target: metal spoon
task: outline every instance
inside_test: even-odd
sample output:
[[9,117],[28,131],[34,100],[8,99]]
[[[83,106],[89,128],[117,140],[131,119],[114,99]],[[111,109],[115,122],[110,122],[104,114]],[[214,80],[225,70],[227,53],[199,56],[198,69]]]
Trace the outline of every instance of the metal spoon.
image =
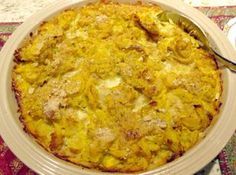
[[172,21],[176,24],[181,27],[191,35],[201,42],[203,48],[207,50],[212,54],[225,66],[229,69],[235,72],[236,72],[236,62],[224,57],[215,51],[209,42],[206,34],[201,28],[198,24],[190,20],[189,17],[183,15],[168,11],[163,11],[157,16],[159,20],[168,22],[169,21],[171,20]]

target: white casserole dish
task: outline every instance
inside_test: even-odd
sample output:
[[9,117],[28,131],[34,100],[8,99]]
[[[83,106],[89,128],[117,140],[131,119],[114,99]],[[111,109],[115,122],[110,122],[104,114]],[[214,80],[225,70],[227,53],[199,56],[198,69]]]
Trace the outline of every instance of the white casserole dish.
[[[86,174],[110,174],[107,173],[90,170],[80,167],[59,159],[47,152],[40,146],[27,134],[23,131],[22,126],[18,118],[17,107],[16,101],[13,93],[11,90],[11,74],[13,63],[13,56],[14,52],[28,35],[32,31],[42,22],[61,11],[74,6],[80,7],[95,0],[61,0],[56,3],[42,10],[30,18],[15,31],[3,48],[0,54],[0,68],[1,72],[0,81],[0,95],[1,99],[0,104],[0,134],[13,153],[28,166],[39,174],[57,174],[63,175]],[[236,126],[236,117],[233,115],[236,114],[236,74],[228,70],[222,68],[223,89],[222,104],[218,120],[215,121],[213,126],[209,128],[207,136],[198,144],[180,158],[157,169],[142,174],[183,174],[185,175],[192,174],[201,168],[214,158],[226,144],[235,130]],[[162,8],[178,12],[190,17],[194,21],[198,23],[209,35],[209,38],[220,53],[226,57],[236,60],[236,55],[235,51],[219,28],[208,18],[195,9],[185,4],[181,1],[163,0],[148,0],[144,2],[151,2],[160,5]],[[137,1],[119,0],[117,2],[135,2]]]

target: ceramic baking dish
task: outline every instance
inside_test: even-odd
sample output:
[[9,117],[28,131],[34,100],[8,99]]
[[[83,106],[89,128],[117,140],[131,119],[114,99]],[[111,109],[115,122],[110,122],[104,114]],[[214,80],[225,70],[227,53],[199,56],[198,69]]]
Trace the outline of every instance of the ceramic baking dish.
[[[18,118],[17,107],[16,101],[13,93],[11,89],[11,73],[13,64],[14,51],[20,46],[22,42],[39,24],[65,9],[72,7],[80,7],[95,1],[91,0],[61,0],[42,10],[24,22],[12,35],[3,48],[0,54],[0,68],[1,72],[0,81],[0,134],[13,153],[28,166],[39,174],[45,174],[49,175],[53,174],[64,175],[87,174],[110,174],[107,173],[86,169],[59,159],[47,152],[35,142],[33,138],[28,135],[23,131],[22,126]],[[222,106],[219,114],[211,127],[209,127],[207,136],[195,146],[181,157],[174,161],[156,169],[142,174],[160,174],[171,175],[169,174],[185,175],[192,174],[200,169],[215,157],[226,144],[235,130],[236,126],[236,74],[223,67],[221,69],[222,73],[223,85]],[[145,2],[149,2],[160,5],[162,8],[184,14],[200,25],[208,34],[209,38],[217,50],[226,57],[236,60],[236,53],[235,51],[219,28],[209,19],[197,10],[185,4],[181,1],[175,0],[150,0]],[[135,3],[135,1],[121,0],[117,1],[121,3]]]

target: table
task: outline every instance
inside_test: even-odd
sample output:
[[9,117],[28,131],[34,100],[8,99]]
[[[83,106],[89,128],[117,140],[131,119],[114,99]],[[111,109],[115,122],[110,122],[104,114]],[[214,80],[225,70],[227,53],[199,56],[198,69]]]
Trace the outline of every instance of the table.
[[[0,22],[21,22],[23,21],[32,14],[49,4],[58,1],[56,0],[0,0]],[[193,6],[229,6],[236,5],[236,0],[182,0],[185,2]]]
[[[26,18],[40,9],[51,3],[55,3],[57,0],[0,0],[0,24],[10,27],[5,29],[0,27],[0,48],[1,46],[1,33],[10,34],[20,23],[18,22],[23,22]],[[228,165],[224,165],[227,160],[223,160],[228,158],[222,150],[218,157],[211,162],[203,169],[196,174],[199,175],[230,175],[236,174],[236,163],[235,156],[232,160],[234,165],[228,171]],[[214,6],[213,10],[220,10],[225,9],[224,13],[228,13],[226,8],[218,8],[215,6],[235,6],[235,7],[227,7],[235,9],[235,17],[236,15],[236,4],[236,0],[182,0],[185,2],[193,6],[198,6],[200,10],[207,14],[211,13],[215,13],[210,7]],[[232,17],[231,11],[229,15],[221,16],[207,15],[212,17],[217,23],[222,22],[221,26],[223,30],[224,23],[228,20],[228,18]],[[19,167],[20,162],[17,158],[14,166]],[[231,139],[230,144],[236,146],[235,139]],[[1,172],[0,170],[0,175],[11,174],[11,172]],[[4,143],[0,139],[0,154],[2,149],[1,144]],[[22,174],[21,172],[13,171],[13,174]],[[227,148],[232,149],[234,156],[235,154],[235,148]],[[30,170],[24,171],[29,173],[35,174]],[[3,30],[9,30],[8,33]],[[1,164],[1,157],[0,159],[0,166]],[[236,133],[235,135],[234,137],[236,137]],[[234,11],[233,14],[234,16]]]

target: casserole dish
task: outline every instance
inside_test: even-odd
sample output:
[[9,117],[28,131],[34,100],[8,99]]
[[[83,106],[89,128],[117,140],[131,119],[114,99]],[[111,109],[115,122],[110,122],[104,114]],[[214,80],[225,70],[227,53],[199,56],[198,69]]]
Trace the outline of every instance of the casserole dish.
[[[11,62],[13,53],[20,45],[25,37],[38,25],[52,15],[63,10],[73,6],[79,6],[89,2],[87,1],[72,3],[62,1],[60,6],[59,4],[57,8],[51,7],[53,10],[49,9],[39,15],[38,22],[33,25],[27,22],[19,28],[3,49],[2,57],[5,58],[1,65],[2,65],[3,75],[1,80],[3,85],[1,93],[3,100],[1,105],[2,114],[6,114],[2,118],[1,126],[3,138],[17,156],[18,156],[28,165],[40,173],[51,174],[49,173],[64,174],[82,173],[86,174],[90,173],[94,174],[100,172],[95,172],[91,170],[83,169],[78,167],[61,161],[51,156],[34,143],[32,143],[32,139],[24,134],[21,127],[16,114],[16,107],[14,99],[10,90],[10,73],[13,63]],[[223,106],[220,114],[220,118],[209,131],[207,137],[200,143],[182,157],[179,159],[162,167],[147,173],[183,174],[188,174],[193,172],[200,168],[212,158],[224,145],[234,129],[233,121],[233,117],[230,117],[228,109],[233,109],[233,92],[231,92],[233,88],[232,84],[234,80],[233,78],[233,74],[227,70],[222,69],[223,87],[224,89],[222,99]],[[223,38],[221,39],[216,27],[213,25],[212,29],[217,32],[213,34],[211,30],[206,30],[209,34],[209,38],[213,43],[217,43],[216,48],[225,55],[232,59],[233,55],[227,55],[226,51],[232,49],[226,41],[221,44],[217,42],[219,41],[223,42]],[[177,9],[167,6],[168,2],[159,1],[157,4],[161,6],[162,8],[181,12],[183,11],[187,11],[188,7]],[[17,38],[16,42],[12,46],[11,44],[15,39],[13,38]],[[223,139],[220,134],[220,133],[226,134]],[[14,136],[14,132],[18,134],[18,136]],[[215,149],[211,149],[214,143]],[[209,150],[212,150],[207,154],[205,152]],[[217,39],[217,33],[219,35],[218,41]],[[21,33],[21,36],[16,32]],[[200,160],[201,157],[205,160]],[[224,49],[225,53],[221,51]],[[201,162],[196,163],[197,160]],[[196,17],[200,18],[201,15]],[[202,26],[205,30],[203,23]],[[35,19],[30,21],[36,21]],[[191,160],[187,160],[190,158],[191,156]],[[20,139],[18,142],[17,138]]]

